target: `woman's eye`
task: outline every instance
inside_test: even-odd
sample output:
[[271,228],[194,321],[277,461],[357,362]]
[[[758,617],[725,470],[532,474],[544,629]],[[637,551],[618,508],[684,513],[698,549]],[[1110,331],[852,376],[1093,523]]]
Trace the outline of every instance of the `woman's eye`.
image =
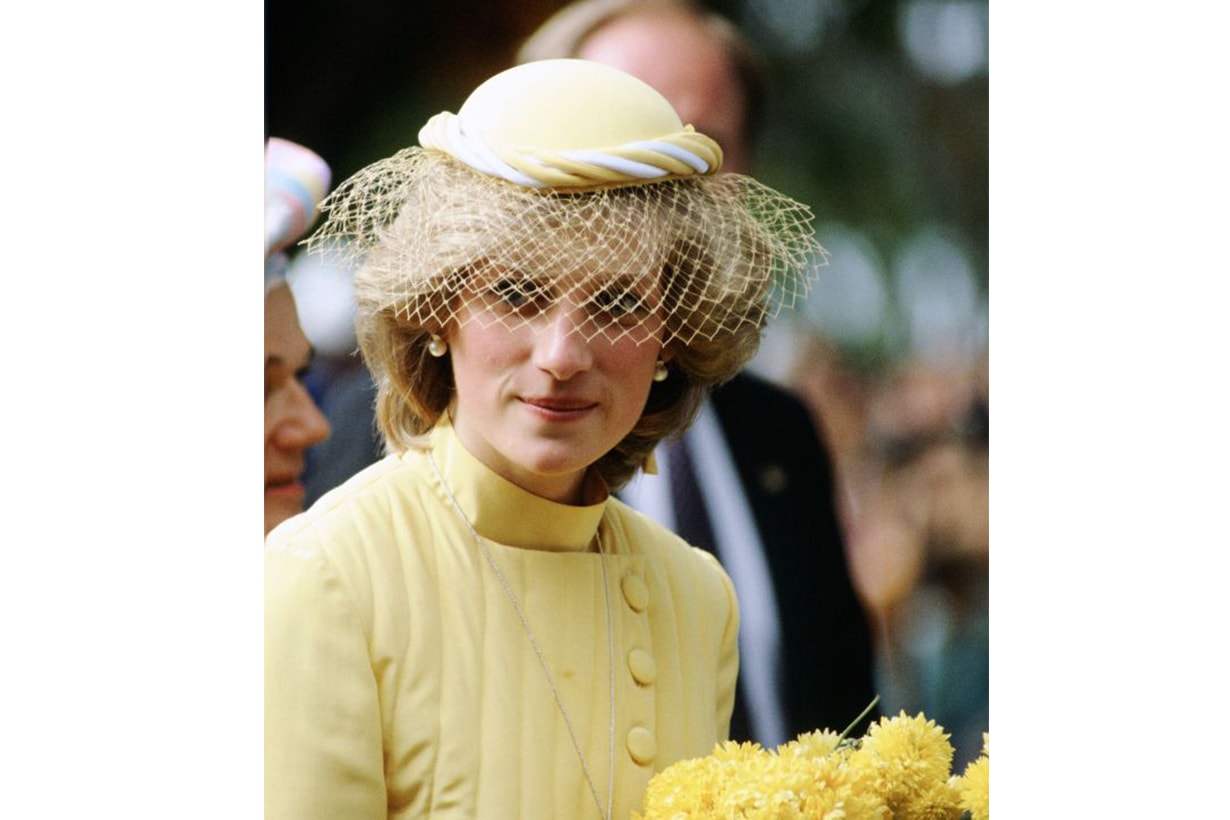
[[506,279],[495,284],[493,289],[500,301],[512,309],[519,309],[529,304],[541,294],[541,289],[531,282]]
[[637,294],[630,292],[614,292],[604,291],[597,297],[597,303],[603,310],[612,315],[618,317],[634,313],[641,308],[641,299]]

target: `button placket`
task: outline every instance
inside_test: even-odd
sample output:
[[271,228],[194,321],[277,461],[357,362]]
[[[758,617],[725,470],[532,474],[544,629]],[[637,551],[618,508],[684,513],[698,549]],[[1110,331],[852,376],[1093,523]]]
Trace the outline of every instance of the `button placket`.
[[653,729],[655,712],[655,690],[653,685],[657,678],[657,665],[652,652],[652,643],[648,612],[651,601],[651,594],[643,573],[644,565],[642,556],[636,556],[620,579],[620,588],[625,606],[623,612],[625,659],[628,678],[624,688],[626,725],[625,748],[630,760],[638,766],[651,766],[657,755],[657,740]]
[[656,680],[657,672],[656,663],[650,653],[638,647],[631,650],[627,655],[628,668],[634,680],[642,686],[649,686]]
[[628,733],[626,742],[628,751],[632,759],[639,765],[648,765],[652,763],[656,755],[656,739],[650,730],[642,726],[634,726]]
[[621,578],[621,589],[626,603],[635,613],[642,613],[647,609],[649,601],[649,590],[643,579],[639,573],[630,572]]

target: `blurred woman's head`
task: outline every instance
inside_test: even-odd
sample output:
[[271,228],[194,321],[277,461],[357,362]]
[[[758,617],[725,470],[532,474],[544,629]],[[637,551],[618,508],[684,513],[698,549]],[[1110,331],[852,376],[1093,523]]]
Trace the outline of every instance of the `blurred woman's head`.
[[306,467],[306,449],[325,440],[330,434],[329,424],[302,383],[312,358],[312,348],[301,327],[292,293],[284,278],[287,260],[282,250],[306,232],[316,215],[316,205],[326,192],[331,177],[328,167],[319,156],[299,145],[275,138],[266,144],[266,181],[265,348],[265,446],[264,459],[265,481],[264,510],[266,534],[280,522],[303,510],[304,490],[301,480]]

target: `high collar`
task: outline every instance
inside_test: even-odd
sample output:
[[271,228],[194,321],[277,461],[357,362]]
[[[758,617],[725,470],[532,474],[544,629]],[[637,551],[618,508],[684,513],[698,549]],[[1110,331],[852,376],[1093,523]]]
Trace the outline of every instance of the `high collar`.
[[451,493],[474,528],[482,537],[507,546],[550,551],[585,551],[591,548],[610,495],[605,483],[596,473],[589,476],[599,488],[596,503],[580,506],[563,504],[534,495],[500,476],[483,464],[464,447],[445,414],[432,432],[431,452]]

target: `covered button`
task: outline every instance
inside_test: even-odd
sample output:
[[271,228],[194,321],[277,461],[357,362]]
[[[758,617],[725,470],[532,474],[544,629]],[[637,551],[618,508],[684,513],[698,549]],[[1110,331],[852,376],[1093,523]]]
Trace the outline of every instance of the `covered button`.
[[628,665],[633,678],[642,685],[652,684],[656,678],[656,664],[651,654],[646,650],[639,648],[633,648],[628,655]]
[[656,755],[656,741],[652,732],[648,728],[638,726],[631,729],[627,737],[627,748],[631,757],[637,764],[644,765],[650,764]]
[[643,579],[638,575],[630,574],[624,576],[621,583],[622,592],[627,603],[635,612],[641,612],[646,609],[649,599],[649,590]]

